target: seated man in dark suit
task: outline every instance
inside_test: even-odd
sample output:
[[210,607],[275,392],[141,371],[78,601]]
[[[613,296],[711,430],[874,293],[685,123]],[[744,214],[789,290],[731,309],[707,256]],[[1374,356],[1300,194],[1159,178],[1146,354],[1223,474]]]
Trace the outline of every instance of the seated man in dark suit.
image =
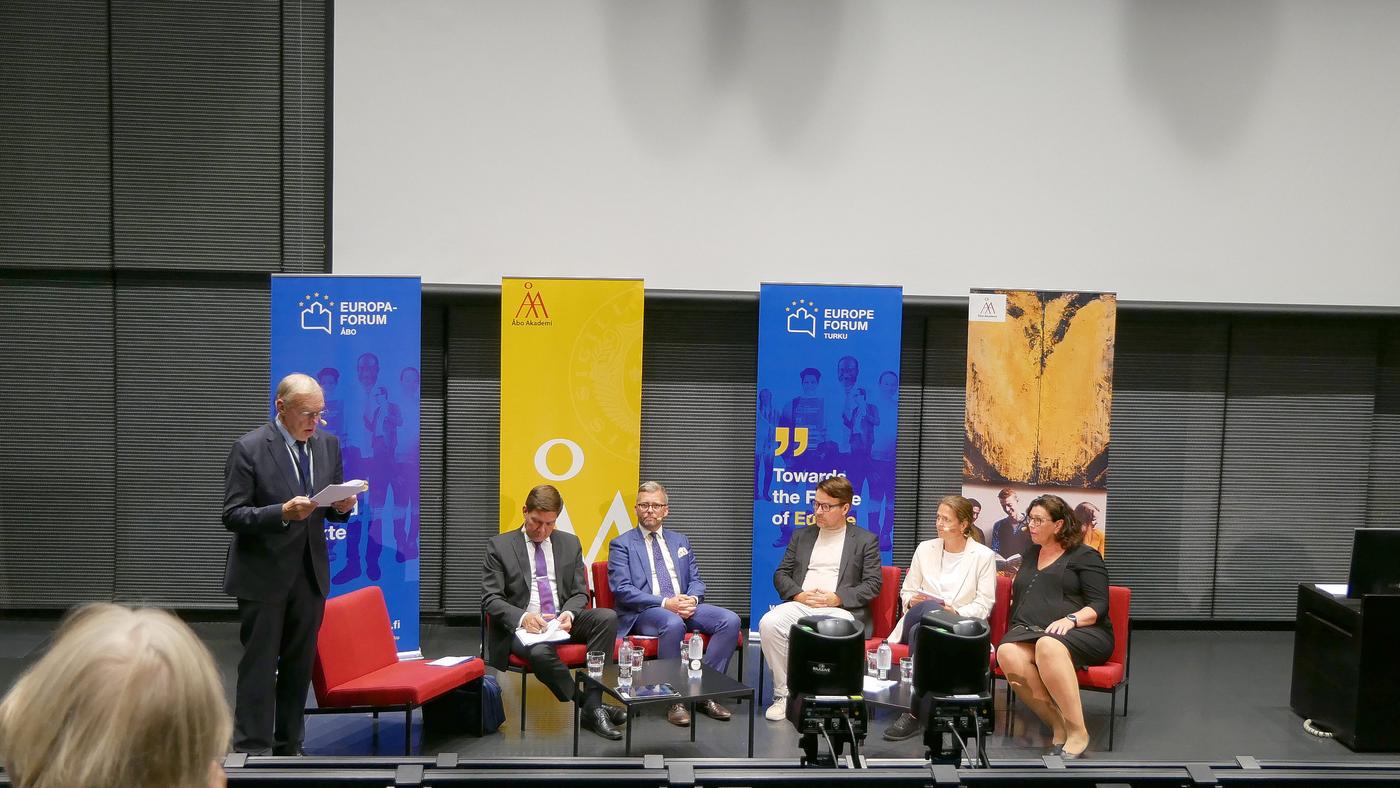
[[[687,536],[661,526],[669,513],[667,489],[655,481],[644,482],[639,488],[636,506],[640,528],[629,530],[611,541],[609,548],[609,583],[613,591],[621,634],[657,635],[660,659],[679,659],[686,633],[699,631],[712,637],[702,661],[717,671],[725,672],[739,637],[740,618],[732,611],[702,602],[706,590]],[[685,704],[673,704],[666,716],[670,723],[684,727],[692,722]],[[711,699],[698,707],[707,715],[718,720],[730,720],[731,712]]]
[[817,527],[805,527],[796,531],[774,576],[774,585],[783,601],[760,619],[761,646],[773,676],[773,703],[765,713],[768,720],[779,721],[786,719],[787,699],[787,666],[790,629],[800,618],[811,615],[827,615],[861,622],[868,638],[873,627],[868,605],[879,595],[882,583],[879,542],[875,534],[846,521],[854,496],[852,485],[844,476],[826,478],[817,485],[814,508]]
[[[607,609],[585,609],[589,593],[580,542],[573,534],[555,531],[555,523],[563,507],[562,497],[552,485],[539,485],[530,491],[523,508],[523,527],[490,538],[486,546],[483,585],[483,607],[491,622],[487,629],[487,663],[498,669],[507,669],[512,652],[521,658],[561,702],[575,700],[574,678],[558,656],[553,643],[540,643],[526,647],[515,634],[517,629],[539,634],[556,617],[571,643],[586,643],[589,651],[603,651],[606,660],[613,659],[617,628],[616,613]],[[579,700],[583,708],[583,725],[606,739],[622,739],[622,733],[615,726],[626,721],[626,709],[602,704],[601,690],[595,688]]]

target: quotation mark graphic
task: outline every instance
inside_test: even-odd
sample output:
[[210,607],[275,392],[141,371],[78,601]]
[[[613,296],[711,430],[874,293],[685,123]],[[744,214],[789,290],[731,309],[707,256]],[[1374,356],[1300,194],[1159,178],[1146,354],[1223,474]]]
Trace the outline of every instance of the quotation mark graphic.
[[[792,437],[795,441],[796,448],[792,455],[796,457],[804,454],[808,447],[809,427],[798,427],[791,430]],[[785,453],[789,445],[789,427],[776,427],[775,432],[775,438],[778,444],[774,451],[775,456],[779,456]]]

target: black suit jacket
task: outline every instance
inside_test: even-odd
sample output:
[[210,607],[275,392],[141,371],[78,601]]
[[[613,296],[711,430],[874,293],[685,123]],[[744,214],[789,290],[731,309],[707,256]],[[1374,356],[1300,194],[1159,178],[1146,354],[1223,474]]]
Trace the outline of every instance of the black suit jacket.
[[[285,440],[273,421],[242,436],[232,447],[225,466],[226,484],[222,518],[224,527],[235,534],[229,547],[223,588],[226,593],[242,599],[273,600],[285,596],[295,580],[304,574],[308,559],[322,597],[329,593],[329,566],[324,534],[324,521],[346,522],[349,514],[341,514],[332,507],[319,507],[305,520],[283,526],[281,505],[302,492]],[[337,437],[319,430],[307,442],[312,459],[312,494],[328,484],[343,482],[343,466]]]
[[[834,591],[840,598],[842,608],[847,610],[864,626],[867,639],[871,635],[873,624],[868,608],[869,604],[878,597],[882,584],[879,541],[875,534],[858,526],[848,524],[843,545],[837,587]],[[810,564],[811,553],[821,529],[816,524],[799,529],[795,532],[774,575],[774,585],[783,601],[789,601],[802,592],[802,584]]]
[[[505,669],[508,665],[511,642],[520,619],[525,613],[530,601],[533,572],[533,558],[526,549],[523,527],[490,538],[486,545],[483,581],[483,609],[490,618],[490,626],[486,629],[487,663],[498,669]],[[556,603],[559,612],[570,612],[576,616],[586,607],[588,600],[587,575],[578,538],[572,534],[556,529],[550,536],[558,596]]]

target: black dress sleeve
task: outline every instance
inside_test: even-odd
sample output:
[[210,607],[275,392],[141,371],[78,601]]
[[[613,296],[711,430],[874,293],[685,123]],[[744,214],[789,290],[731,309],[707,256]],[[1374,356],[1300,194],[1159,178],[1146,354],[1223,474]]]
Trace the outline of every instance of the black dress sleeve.
[[1084,545],[1079,545],[1075,549],[1066,568],[1077,576],[1085,605],[1093,609],[1100,621],[1106,618],[1109,611],[1109,579],[1107,569],[1102,557],[1097,551]]

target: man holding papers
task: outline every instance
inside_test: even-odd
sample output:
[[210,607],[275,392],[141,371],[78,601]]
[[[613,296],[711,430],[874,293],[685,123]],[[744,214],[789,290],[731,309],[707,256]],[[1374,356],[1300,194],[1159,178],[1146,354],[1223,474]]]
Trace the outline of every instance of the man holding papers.
[[343,523],[356,502],[353,495],[337,500],[329,507],[320,506],[309,498],[325,486],[344,481],[338,438],[316,430],[326,406],[318,382],[306,375],[293,373],[280,381],[276,391],[276,419],[242,436],[233,446],[226,462],[226,484],[222,517],[224,527],[235,534],[228,553],[223,590],[237,598],[243,654],[238,663],[233,744],[236,751],[252,753],[299,754],[303,735],[303,710],[313,665],[317,635],[329,589],[329,568],[323,525],[327,519]]
[[[493,537],[487,542],[483,578],[483,607],[491,623],[486,628],[487,663],[499,670],[507,669],[512,652],[523,660],[561,702],[575,700],[574,679],[555,651],[554,642],[587,643],[588,650],[604,652],[605,660],[613,659],[617,627],[616,613],[608,609],[585,609],[588,597],[587,577],[578,538],[571,533],[555,531],[555,523],[563,507],[562,497],[552,485],[540,485],[531,490],[522,508],[523,526]],[[602,704],[601,690],[595,688],[580,700],[584,726],[605,738],[617,740],[623,736],[616,726],[626,721],[626,709]]]

